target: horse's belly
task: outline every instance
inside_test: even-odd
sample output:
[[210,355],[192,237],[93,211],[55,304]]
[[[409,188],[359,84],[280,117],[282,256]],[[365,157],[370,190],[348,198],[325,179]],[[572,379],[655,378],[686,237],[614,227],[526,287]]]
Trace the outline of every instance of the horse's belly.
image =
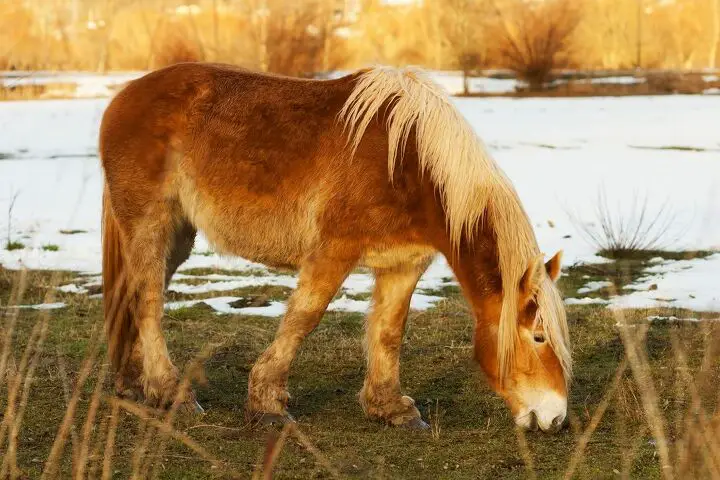
[[305,202],[295,202],[294,206],[281,200],[260,202],[249,201],[245,202],[238,201],[239,195],[231,201],[215,198],[197,193],[193,195],[181,195],[181,202],[191,222],[207,239],[212,247],[219,253],[243,257],[252,261],[276,267],[297,267],[308,250],[316,241],[318,237],[314,202],[310,199]]

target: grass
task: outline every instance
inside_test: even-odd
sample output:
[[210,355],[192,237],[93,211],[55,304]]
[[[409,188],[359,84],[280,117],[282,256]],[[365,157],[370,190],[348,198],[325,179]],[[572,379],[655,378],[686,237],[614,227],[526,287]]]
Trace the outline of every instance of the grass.
[[183,269],[179,272],[186,275],[197,276],[219,275],[232,276],[267,276],[268,272],[262,269],[231,270],[216,268],[199,267],[197,268]]
[[667,150],[674,151],[697,152],[705,152],[709,150],[707,148],[688,146],[675,145],[665,146],[646,146],[630,145],[631,148],[639,149],[654,150]]
[[282,301],[287,299],[291,292],[290,288],[282,286],[270,285],[262,285],[258,286],[253,286],[221,291],[206,292],[194,294],[190,294],[168,291],[165,298],[169,301],[193,300],[205,298],[209,296],[240,297],[254,297],[261,296],[270,300],[278,300]]
[[17,241],[10,241],[6,243],[6,250],[10,251],[24,249],[25,245],[21,242]]
[[87,231],[86,230],[78,229],[61,229],[63,230],[59,230],[59,233],[66,235],[73,235],[87,233]]
[[[290,373],[291,410],[298,420],[297,431],[250,428],[243,415],[248,373],[257,357],[273,338],[279,320],[261,317],[218,315],[205,304],[176,310],[163,321],[172,357],[181,370],[202,357],[205,375],[197,375],[196,392],[207,413],[203,416],[180,413],[172,422],[136,404],[120,404],[110,395],[112,384],[101,344],[96,361],[87,363],[97,345],[92,336],[101,333],[102,310],[99,301],[55,291],[52,286],[76,277],[68,272],[29,272],[23,283],[19,273],[0,269],[0,305],[11,303],[12,290],[22,283],[29,285],[22,303],[40,303],[48,293],[69,304],[67,308],[51,312],[20,311],[14,328],[9,380],[21,369],[23,351],[41,336],[38,326],[50,315],[42,349],[31,350],[36,361],[32,384],[17,441],[17,464],[23,477],[39,478],[74,391],[77,395],[77,410],[59,458],[59,476],[70,479],[86,444],[88,474],[100,477],[106,457],[116,478],[210,478],[250,478],[275,445],[282,443],[274,468],[277,478],[327,478],[336,475],[343,478],[526,478],[532,473],[538,478],[559,478],[574,464],[574,478],[626,478],[660,478],[658,435],[650,434],[658,417],[673,456],[676,475],[685,478],[708,477],[701,454],[708,445],[694,435],[703,432],[700,410],[710,419],[717,411],[717,383],[720,379],[720,326],[716,323],[646,322],[647,315],[708,318],[706,314],[674,310],[632,311],[622,320],[607,309],[595,306],[572,306],[568,310],[576,366],[569,404],[570,427],[554,437],[529,432],[519,441],[508,409],[486,384],[471,357],[472,322],[465,304],[454,291],[447,290],[448,299],[431,311],[411,313],[402,352],[401,373],[405,392],[414,397],[425,418],[433,425],[433,433],[393,429],[364,418],[356,398],[364,378],[363,315],[351,313],[328,313],[316,331],[305,341]],[[568,271],[561,285],[568,295],[589,271],[577,268]],[[645,408],[645,379],[653,382],[656,410]],[[629,362],[625,355],[641,344],[647,362]],[[0,386],[1,409],[7,408],[10,380]],[[94,397],[98,403],[94,420],[84,427]],[[0,318],[7,328],[11,313]],[[113,443],[107,443],[109,431],[115,432]],[[646,367],[649,375],[635,374]],[[582,433],[594,425],[591,436]],[[585,437],[585,449],[576,454]]]
[[48,245],[43,245],[42,248],[43,251],[50,251],[55,252],[59,251],[59,246],[54,244],[46,244]]

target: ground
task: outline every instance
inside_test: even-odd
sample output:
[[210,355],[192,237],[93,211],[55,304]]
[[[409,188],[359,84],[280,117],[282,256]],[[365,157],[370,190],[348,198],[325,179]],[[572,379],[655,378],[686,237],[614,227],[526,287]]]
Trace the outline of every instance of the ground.
[[[362,315],[355,313],[329,313],[303,346],[291,372],[291,407],[307,445],[291,434],[279,454],[275,470],[278,478],[323,478],[333,474],[318,458],[319,454],[340,477],[411,478],[526,478],[531,470],[540,478],[558,478],[568,467],[580,437],[609,388],[624,355],[617,314],[598,305],[567,307],[576,366],[570,401],[570,427],[554,437],[532,432],[525,436],[530,457],[520,448],[509,412],[501,400],[491,392],[470,356],[472,323],[467,307],[457,292],[447,291],[447,298],[430,310],[411,314],[402,354],[402,375],[405,392],[413,396],[432,428],[431,432],[415,432],[390,428],[365,419],[355,397],[363,382]],[[218,463],[214,465],[176,439],[168,439],[147,427],[135,413],[120,413],[111,466],[116,478],[128,478],[134,471],[157,474],[158,478],[247,478],[261,466],[267,445],[279,436],[274,429],[252,428],[243,416],[248,374],[255,359],[271,340],[278,319],[218,313],[201,304],[172,311],[164,320],[172,355],[180,367],[202,358],[204,381],[195,384],[198,398],[207,411],[203,416],[181,412],[173,427],[196,442]],[[50,313],[49,330],[38,363],[18,441],[18,464],[31,479],[40,473],[66,409],[65,390],[73,385],[93,343],[92,332],[102,323],[100,302],[78,294],[58,293],[68,306]],[[609,478],[621,473],[635,479],[659,476],[656,446],[646,424],[639,391],[628,369],[590,441],[575,474],[577,478]],[[678,336],[695,376],[710,338],[720,342],[720,330],[714,323],[651,322],[647,335],[648,354],[671,446],[681,445],[687,432],[683,423],[690,401],[677,367],[670,337]],[[107,378],[98,416],[89,438],[89,468],[101,471],[110,402],[111,383]],[[71,474],[72,451],[82,442],[82,428],[99,369],[96,365],[82,390],[74,433],[80,438],[66,443],[62,460],[63,476]],[[14,337],[14,353],[17,362],[33,326],[50,312],[26,309],[20,313]],[[715,411],[720,362],[714,357],[706,368],[704,410]],[[695,311],[625,311],[626,322],[645,324],[648,315],[713,318]],[[39,302],[54,280],[52,272],[31,272],[29,300]],[[18,284],[19,272],[1,271],[0,301],[8,303],[11,287]],[[563,287],[568,295],[578,279],[564,276]],[[139,446],[148,445],[142,456]]]
[[[294,430],[252,429],[243,416],[249,370],[260,352],[270,343],[288,295],[298,280],[293,272],[277,271],[245,260],[220,257],[199,237],[192,256],[169,287],[164,324],[172,357],[181,369],[191,371],[204,417],[179,411],[173,419],[135,404],[120,404],[114,399],[102,342],[99,218],[101,177],[96,154],[97,128],[108,99],[0,103],[0,239],[0,319],[3,343],[0,367],[9,371],[0,384],[0,446],[7,464],[13,463],[12,445],[16,445],[16,463],[23,475],[33,479],[56,458],[63,479],[81,464],[92,479],[105,469],[116,478],[248,478],[273,462],[277,478],[339,477],[408,478],[559,478],[571,468],[576,478],[654,478],[670,472],[679,478],[719,476],[718,414],[720,277],[720,184],[716,122],[720,97],[650,97],[569,99],[456,99],[456,104],[512,179],[532,221],[541,248],[548,256],[563,249],[563,274],[559,281],[567,304],[576,370],[570,393],[569,426],[558,435],[517,434],[504,402],[491,392],[471,358],[472,319],[448,265],[440,257],[423,278],[414,297],[401,362],[403,386],[432,426],[430,433],[398,430],[364,419],[356,397],[363,380],[362,325],[373,280],[366,270],[355,271],[338,293],[319,328],[307,339],[292,369],[290,409],[299,421]],[[638,222],[641,215],[662,217],[649,236],[662,233],[661,240],[629,255],[614,253],[593,241],[593,233],[603,232],[602,197],[612,221]],[[20,298],[13,292],[23,283],[28,287]]]

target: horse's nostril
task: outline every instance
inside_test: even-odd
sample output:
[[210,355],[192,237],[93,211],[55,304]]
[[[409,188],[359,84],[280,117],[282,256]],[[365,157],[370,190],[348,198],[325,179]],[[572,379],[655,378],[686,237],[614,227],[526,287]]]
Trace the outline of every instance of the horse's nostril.
[[559,429],[561,426],[564,420],[564,416],[562,415],[557,415],[553,420],[551,426],[554,429]]

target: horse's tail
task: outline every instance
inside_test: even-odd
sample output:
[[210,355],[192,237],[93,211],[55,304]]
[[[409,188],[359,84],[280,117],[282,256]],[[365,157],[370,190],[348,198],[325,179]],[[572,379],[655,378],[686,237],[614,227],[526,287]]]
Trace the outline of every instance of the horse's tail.
[[117,371],[121,371],[130,357],[132,346],[137,336],[137,331],[133,322],[135,303],[135,295],[133,290],[130,286],[129,271],[118,221],[114,214],[110,200],[107,182],[104,188],[102,210],[102,274],[105,327],[108,346],[108,353],[114,367]]

